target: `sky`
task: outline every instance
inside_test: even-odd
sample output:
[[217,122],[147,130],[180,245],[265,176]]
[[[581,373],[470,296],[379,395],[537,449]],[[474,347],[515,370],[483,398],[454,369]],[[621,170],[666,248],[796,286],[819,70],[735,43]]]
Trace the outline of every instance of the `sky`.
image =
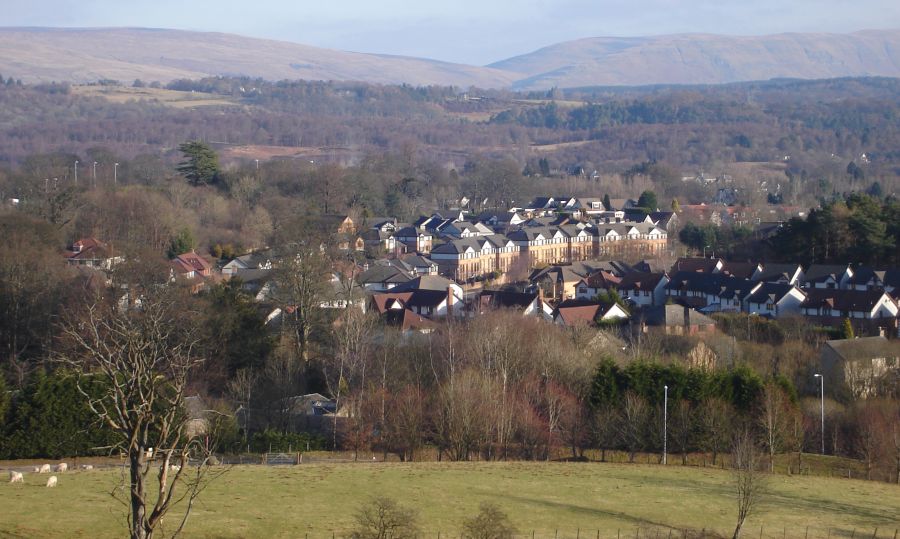
[[342,50],[423,57],[453,62],[482,65],[532,51],[551,44],[585,37],[608,36],[641,36],[696,32],[741,35],[757,35],[786,32],[842,32],[879,28],[900,28],[900,0],[471,0],[30,0],[0,0],[0,26],[101,27],[145,27],[226,32]]

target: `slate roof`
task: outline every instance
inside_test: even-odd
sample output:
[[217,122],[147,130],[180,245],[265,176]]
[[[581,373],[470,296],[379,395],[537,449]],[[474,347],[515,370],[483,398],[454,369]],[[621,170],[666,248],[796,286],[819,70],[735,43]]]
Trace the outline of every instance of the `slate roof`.
[[830,277],[839,282],[842,275],[844,274],[848,267],[847,265],[832,265],[812,264],[804,271],[804,282],[817,282],[826,280]]
[[850,290],[809,288],[804,290],[808,296],[801,306],[806,309],[819,309],[824,308],[836,310],[843,312],[855,311],[860,312],[871,312],[876,304],[886,292],[878,290]]
[[538,296],[538,293],[527,293],[508,291],[485,290],[481,292],[478,299],[478,303],[481,308],[515,308],[522,309],[526,308],[533,303]]
[[864,337],[851,339],[829,340],[825,342],[825,346],[832,349],[837,355],[846,361],[850,361],[869,360],[877,358],[893,358],[900,357],[900,341],[889,340],[882,336],[876,336],[874,337]]
[[774,283],[765,282],[759,288],[747,297],[746,301],[759,304],[772,303],[777,303],[796,287],[788,284]]

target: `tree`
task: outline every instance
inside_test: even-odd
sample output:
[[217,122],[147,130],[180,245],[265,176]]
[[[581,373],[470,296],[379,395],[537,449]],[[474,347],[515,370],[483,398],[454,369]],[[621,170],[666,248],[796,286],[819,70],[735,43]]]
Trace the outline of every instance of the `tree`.
[[718,454],[727,447],[729,437],[732,414],[729,405],[723,400],[719,398],[708,398],[700,405],[700,420],[702,436],[701,437],[703,449],[712,453],[712,465],[716,464]]
[[419,532],[416,515],[414,511],[399,505],[394,500],[383,497],[373,498],[370,504],[360,509],[355,516],[356,526],[349,536],[353,539],[414,539]]
[[648,440],[647,432],[651,414],[650,407],[645,399],[630,390],[625,396],[620,415],[621,425],[620,424],[622,438],[629,455],[629,462],[634,462],[636,453],[644,448]]
[[669,428],[673,449],[681,454],[683,466],[687,464],[687,455],[693,441],[696,430],[696,423],[694,419],[695,411],[689,401],[683,399],[677,401],[672,411],[669,423]]
[[[66,319],[62,331],[69,347],[60,357],[63,364],[74,372],[78,388],[94,415],[114,432],[114,446],[124,453],[128,462],[129,534],[132,539],[151,539],[175,502],[185,500],[184,513],[176,529],[176,534],[184,528],[195,500],[203,489],[210,456],[209,447],[201,442],[199,432],[189,431],[184,398],[190,375],[202,361],[196,354],[196,313],[182,302],[175,287],[146,291],[138,308],[121,308],[116,301],[88,305],[80,315]],[[200,461],[194,471],[189,471],[189,457]],[[148,458],[151,447],[158,467]],[[95,384],[101,384],[102,390],[96,391]],[[180,485],[185,492],[177,494]]]
[[677,198],[673,198],[671,204],[671,211],[675,213],[680,213],[681,211],[680,204]]
[[173,259],[178,256],[192,251],[195,247],[195,241],[193,235],[189,229],[183,227],[170,241],[167,253],[168,259]]
[[191,141],[180,144],[179,149],[186,159],[175,168],[188,180],[191,185],[202,186],[216,183],[220,172],[217,154],[209,145],[201,141]]
[[474,516],[463,521],[462,529],[463,531],[462,536],[466,539],[511,539],[515,535],[516,531],[510,522],[507,514],[501,510],[498,506],[490,502],[482,502],[479,507],[479,512]]
[[750,433],[746,429],[736,436],[732,445],[732,471],[733,485],[737,503],[737,522],[733,535],[733,539],[739,539],[742,528],[746,518],[750,516],[759,502],[765,491],[765,476],[759,469],[759,452]]
[[321,319],[321,305],[324,301],[328,290],[330,267],[329,261],[317,244],[294,244],[286,247],[286,252],[272,263],[276,285],[272,297],[282,311],[282,327],[291,335],[299,357],[305,362],[309,360],[312,334]]
[[841,330],[840,334],[842,339],[852,339],[856,336],[851,322],[849,318],[844,318],[841,326]]
[[760,398],[758,421],[763,433],[764,443],[768,451],[770,472],[774,472],[774,464],[775,456],[782,448],[789,436],[790,402],[783,390],[774,380],[770,380],[764,385],[762,394]]
[[648,212],[656,211],[658,207],[658,203],[656,194],[653,191],[647,190],[641,193],[637,202],[637,206],[644,209]]
[[605,195],[604,193],[603,201],[602,201],[604,206],[607,211],[612,211],[612,206],[610,198],[608,193],[606,193]]

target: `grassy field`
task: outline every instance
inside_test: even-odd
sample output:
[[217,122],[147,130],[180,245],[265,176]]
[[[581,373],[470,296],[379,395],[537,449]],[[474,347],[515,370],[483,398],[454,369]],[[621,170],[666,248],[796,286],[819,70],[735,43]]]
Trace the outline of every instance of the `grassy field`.
[[181,109],[187,109],[208,106],[234,106],[239,104],[239,100],[228,97],[196,92],[179,91],[157,88],[136,88],[124,86],[98,86],[76,85],[71,87],[71,91],[77,95],[93,97],[95,96],[102,97],[114,103],[126,103],[130,101],[139,101],[143,100]]
[[[585,463],[349,463],[345,464],[307,464],[295,467],[235,466],[211,485],[198,501],[184,536],[195,538],[325,538],[344,535],[353,525],[353,512],[375,495],[387,495],[418,511],[425,537],[458,537],[459,523],[485,500],[495,501],[507,512],[523,536],[573,538],[646,536],[681,537],[684,529],[729,536],[735,513],[728,471],[696,467]],[[822,477],[769,475],[769,492],[747,524],[747,537],[874,537],[891,538],[900,524],[900,487],[891,484]],[[26,475],[26,485],[0,484],[0,537],[122,537],[125,508],[108,495],[121,479],[121,471],[111,469],[61,474],[57,489],[43,488],[46,476]]]

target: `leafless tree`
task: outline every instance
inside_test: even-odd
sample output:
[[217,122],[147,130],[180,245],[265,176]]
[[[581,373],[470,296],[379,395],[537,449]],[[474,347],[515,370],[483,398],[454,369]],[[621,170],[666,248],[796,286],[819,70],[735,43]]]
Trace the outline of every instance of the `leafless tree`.
[[[324,363],[324,373],[331,393],[335,400],[336,407],[340,408],[342,395],[357,388],[365,388],[369,353],[372,343],[372,331],[375,321],[375,315],[351,307],[344,310],[333,326],[334,352]],[[333,447],[337,446],[337,414],[335,414],[333,424]]]
[[[200,440],[200,432],[188,428],[191,419],[185,409],[185,392],[191,373],[202,361],[194,352],[198,341],[193,321],[196,315],[174,296],[179,292],[171,287],[144,294],[138,307],[121,306],[116,302],[88,306],[80,316],[72,316],[65,323],[62,330],[69,346],[59,359],[76,375],[78,387],[94,414],[118,435],[115,448],[124,452],[128,462],[129,536],[134,539],[149,539],[158,531],[164,518],[176,503],[186,500],[185,511],[173,535],[180,533],[186,523],[194,502],[212,476],[207,476],[211,452]],[[199,465],[192,469],[188,466],[190,457],[199,459]]]
[[669,421],[669,431],[672,442],[673,449],[681,454],[682,464],[686,466],[688,453],[694,440],[697,429],[695,417],[696,410],[692,407],[690,402],[686,400],[679,400],[672,408],[671,417]]
[[412,510],[401,506],[391,499],[379,497],[372,500],[370,504],[360,509],[356,515],[356,526],[350,535],[351,539],[414,539],[419,533],[416,513]]
[[407,386],[398,393],[391,396],[389,400],[391,411],[384,419],[383,426],[385,433],[385,448],[397,454],[401,461],[414,461],[416,451],[421,447],[426,426],[425,400],[420,390],[414,386]]
[[250,415],[252,395],[257,383],[259,376],[256,372],[249,368],[238,370],[233,378],[228,383],[227,388],[231,398],[242,406],[244,411],[244,419],[243,432],[244,442],[246,445],[250,424]]
[[606,450],[612,448],[616,444],[619,432],[618,428],[620,420],[618,411],[611,406],[603,406],[593,411],[591,424],[593,441],[601,451],[601,462],[606,462]]
[[620,416],[620,429],[624,444],[628,451],[629,457],[629,462],[634,462],[636,453],[645,447],[647,440],[647,430],[651,415],[650,406],[644,398],[630,391],[625,394]]
[[770,380],[764,386],[760,397],[758,422],[763,434],[764,444],[769,454],[769,466],[770,472],[774,471],[775,456],[781,449],[785,443],[788,435],[791,406],[790,402],[783,390],[778,384]]
[[516,530],[509,520],[508,515],[504,512],[496,505],[490,502],[483,502],[480,506],[477,514],[470,518],[464,520],[462,527],[463,531],[462,536],[465,539],[512,539],[516,533]]
[[282,311],[282,328],[291,334],[299,357],[303,362],[310,360],[311,337],[315,328],[321,323],[321,306],[327,296],[330,276],[330,264],[320,246],[313,241],[304,244],[290,243],[282,247],[280,256],[273,262],[275,281],[273,299]]
[[731,430],[732,413],[729,404],[720,398],[708,398],[701,405],[699,411],[702,436],[701,437],[704,450],[712,453],[712,464],[716,465],[718,454],[727,448]]
[[741,531],[746,519],[750,516],[764,495],[766,488],[766,480],[765,475],[760,469],[760,455],[752,435],[745,429],[737,435],[732,444],[732,469],[733,483],[737,504],[737,522],[733,535],[733,539],[739,539]]

